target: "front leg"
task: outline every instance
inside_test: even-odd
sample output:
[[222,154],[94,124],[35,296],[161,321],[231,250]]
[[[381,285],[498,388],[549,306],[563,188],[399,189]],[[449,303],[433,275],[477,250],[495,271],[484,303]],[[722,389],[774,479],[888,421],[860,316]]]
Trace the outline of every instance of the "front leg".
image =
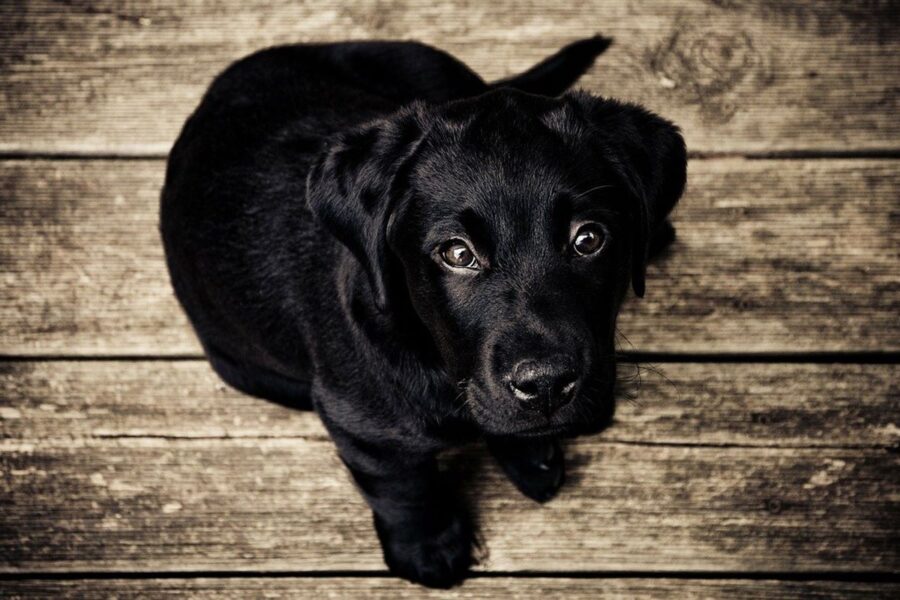
[[406,449],[388,448],[343,439],[339,446],[341,457],[350,470],[362,494],[373,511],[375,527],[381,543],[385,561],[393,574],[430,587],[448,588],[463,579],[472,562],[473,531],[471,523],[451,492],[441,481],[433,454]]
[[507,476],[524,495],[538,502],[546,502],[555,496],[565,479],[565,468],[563,452],[557,439],[521,439],[506,437],[487,437],[487,443],[489,449]]

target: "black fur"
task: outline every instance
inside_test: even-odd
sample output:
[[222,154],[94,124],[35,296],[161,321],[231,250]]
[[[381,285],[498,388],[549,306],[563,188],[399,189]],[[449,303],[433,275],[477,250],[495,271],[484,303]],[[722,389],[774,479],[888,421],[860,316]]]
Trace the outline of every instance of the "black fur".
[[[265,50],[235,63],[215,80],[171,151],[161,207],[161,229],[173,286],[216,371],[232,386],[251,394],[318,412],[373,513],[387,564],[398,575],[432,586],[449,586],[461,579],[471,563],[472,524],[435,468],[435,454],[460,441],[484,434],[497,460],[523,493],[540,502],[551,498],[563,481],[564,467],[558,437],[601,430],[614,414],[614,321],[629,283],[642,295],[646,258],[673,235],[665,218],[681,194],[687,168],[683,140],[672,124],[637,107],[576,92],[559,97],[610,43],[599,37],[574,43],[522,75],[489,85],[452,56],[421,44],[378,42],[288,46]],[[466,238],[480,261],[480,269],[453,270],[441,261],[450,238]],[[577,255],[570,241],[579,222],[587,222],[604,249],[588,256]]]

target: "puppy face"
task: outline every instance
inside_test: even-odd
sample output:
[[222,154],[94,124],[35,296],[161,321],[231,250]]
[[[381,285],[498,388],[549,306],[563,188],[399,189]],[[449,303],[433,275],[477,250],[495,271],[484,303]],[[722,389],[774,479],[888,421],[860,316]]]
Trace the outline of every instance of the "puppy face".
[[[639,109],[576,94],[559,100],[502,90],[437,108],[422,109],[382,130],[382,148],[370,147],[369,153],[394,155],[382,169],[391,175],[377,183],[354,176],[345,188],[359,187],[384,220],[384,240],[356,242],[359,255],[367,255],[374,289],[381,284],[388,309],[392,293],[406,294],[417,316],[430,333],[448,373],[459,382],[465,407],[486,432],[499,435],[545,435],[594,431],[609,422],[614,406],[616,316],[630,280],[642,294],[645,248],[653,220],[663,218],[680,195],[684,180],[684,149],[675,127]],[[384,268],[392,259],[400,262],[403,281],[385,282]]]

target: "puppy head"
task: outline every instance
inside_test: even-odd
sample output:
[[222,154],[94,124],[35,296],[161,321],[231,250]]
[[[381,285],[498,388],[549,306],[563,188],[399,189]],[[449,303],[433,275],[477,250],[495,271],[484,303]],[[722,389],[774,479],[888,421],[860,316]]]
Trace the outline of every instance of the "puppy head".
[[[348,137],[332,147],[309,175],[309,202],[313,213],[351,249],[366,269],[377,305],[390,312],[393,294],[401,293],[429,333],[447,371],[464,387],[465,406],[484,430],[495,435],[543,435],[592,431],[608,423],[614,408],[615,358],[614,337],[616,316],[630,282],[637,294],[643,296],[645,263],[649,234],[679,200],[685,181],[686,159],[683,141],[675,126],[639,108],[578,93],[553,100],[510,90],[500,90],[436,107],[414,106]],[[386,283],[388,266],[395,261],[404,281]]]

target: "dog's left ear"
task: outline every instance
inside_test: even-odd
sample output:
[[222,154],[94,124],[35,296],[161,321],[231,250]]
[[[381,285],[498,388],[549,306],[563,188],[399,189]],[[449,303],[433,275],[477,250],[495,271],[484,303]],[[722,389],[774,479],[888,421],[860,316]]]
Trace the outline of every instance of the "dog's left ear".
[[595,97],[582,92],[569,94],[566,99],[575,103],[581,118],[587,122],[588,129],[580,131],[602,154],[607,163],[618,175],[632,197],[633,205],[632,217],[635,237],[632,253],[632,285],[636,295],[643,298],[646,262],[651,236],[662,227],[666,218],[682,195],[686,180],[687,158],[685,144],[678,128],[670,122],[636,105]]
[[377,120],[341,134],[325,148],[311,167],[307,177],[307,203],[314,217],[352,253],[364,269],[376,306],[383,312],[387,311],[388,302],[386,229],[391,214],[406,197],[409,166],[424,135],[424,114],[422,106],[414,104],[387,118]]

